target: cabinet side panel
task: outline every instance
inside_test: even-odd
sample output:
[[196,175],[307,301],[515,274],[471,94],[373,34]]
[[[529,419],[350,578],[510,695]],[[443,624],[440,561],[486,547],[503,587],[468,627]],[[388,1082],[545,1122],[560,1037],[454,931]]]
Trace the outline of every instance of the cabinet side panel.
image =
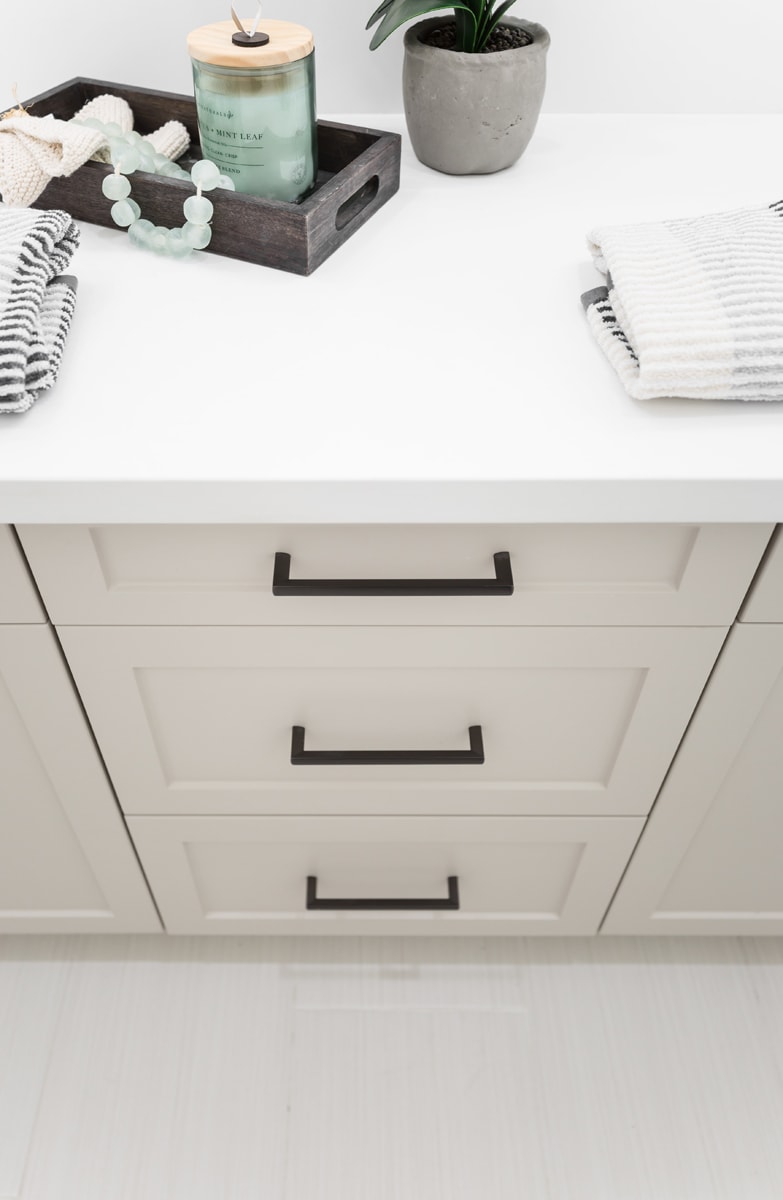
[[655,806],[638,847],[603,926],[603,933],[654,933],[779,934],[783,931],[783,874],[780,849],[783,839],[783,626],[735,626]]
[[122,932],[159,930],[158,919],[126,829],[51,630],[47,627],[0,626],[0,717],[2,721],[0,772],[0,830],[2,834],[2,880],[0,884],[0,932]]
[[0,525],[0,624],[13,623],[24,623],[41,624],[46,621],[46,615],[34,584],[24,557],[19,548],[13,528],[8,525]]

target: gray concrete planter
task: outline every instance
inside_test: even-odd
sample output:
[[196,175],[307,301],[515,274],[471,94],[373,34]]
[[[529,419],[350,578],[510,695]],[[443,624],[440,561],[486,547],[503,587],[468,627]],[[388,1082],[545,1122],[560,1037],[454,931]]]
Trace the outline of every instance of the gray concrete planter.
[[408,131],[416,156],[426,165],[449,174],[489,174],[512,166],[521,156],[534,133],[544,94],[546,78],[546,55],[550,41],[548,32],[541,25],[506,16],[501,24],[523,28],[534,38],[531,45],[493,53],[469,54],[430,46],[420,40],[420,35],[443,25],[447,19],[443,15],[418,22],[406,31],[404,42],[403,96]]

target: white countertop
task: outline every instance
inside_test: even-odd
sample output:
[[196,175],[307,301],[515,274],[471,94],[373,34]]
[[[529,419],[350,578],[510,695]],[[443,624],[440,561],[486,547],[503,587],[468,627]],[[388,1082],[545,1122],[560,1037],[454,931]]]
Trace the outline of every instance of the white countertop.
[[519,165],[496,176],[451,178],[422,167],[411,152],[401,116],[336,115],[335,119],[403,132],[401,191],[308,279],[208,254],[177,264],[134,249],[123,234],[82,223],[82,243],[71,269],[80,278],[77,308],[58,385],[25,415],[0,418],[0,519],[4,522],[316,522],[783,521],[783,405],[630,400],[590,335],[580,302],[580,292],[601,282],[586,249],[586,231],[597,224],[674,217],[770,202],[783,197],[779,148],[783,143],[783,116],[545,116]]

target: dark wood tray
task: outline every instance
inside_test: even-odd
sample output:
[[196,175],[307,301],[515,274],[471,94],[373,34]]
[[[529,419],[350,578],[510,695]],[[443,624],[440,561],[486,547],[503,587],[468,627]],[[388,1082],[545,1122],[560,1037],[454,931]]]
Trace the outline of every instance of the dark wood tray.
[[[399,188],[401,139],[398,134],[319,120],[317,124],[319,171],[315,190],[301,203],[286,203],[216,189],[209,194],[214,205],[213,236],[207,251],[308,276],[394,195]],[[193,97],[77,77],[24,103],[31,115],[69,119],[89,100],[106,92],[124,98],[134,111],[135,127],[142,134],[152,132],[168,120],[177,119],[187,127],[192,143],[188,159],[201,158],[195,104]],[[62,208],[77,219],[116,229],[110,215],[110,204],[101,193],[102,180],[112,167],[89,161],[70,177],[52,180],[34,206],[40,208]],[[133,198],[140,204],[144,218],[171,228],[183,224],[182,203],[194,190],[186,181],[139,173],[133,176]]]

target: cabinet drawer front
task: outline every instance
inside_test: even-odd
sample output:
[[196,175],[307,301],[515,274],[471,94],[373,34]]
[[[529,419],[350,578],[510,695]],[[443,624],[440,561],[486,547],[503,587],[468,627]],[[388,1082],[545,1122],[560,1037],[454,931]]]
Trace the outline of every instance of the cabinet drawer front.
[[744,623],[783,623],[783,526],[778,526],[766,555],[755,579],[747,600],[742,609],[740,619]]
[[[128,823],[168,933],[459,934],[559,933],[588,934],[595,932],[643,825],[639,818],[418,818],[132,817]],[[312,877],[320,901],[414,902],[414,909],[330,908],[306,909],[308,882]],[[449,879],[455,880],[459,910],[428,908],[428,901],[440,902],[449,895]]]
[[[517,812],[613,815],[648,811],[723,640],[719,629],[395,629],[67,628],[60,630],[63,644],[124,811],[131,813],[396,812]],[[315,762],[291,763],[295,728],[304,729],[305,749],[320,752]],[[448,761],[466,756],[470,727],[480,727],[485,761]],[[414,762],[398,762],[398,755],[413,751]],[[392,761],[363,761],[380,753]]]
[[[56,624],[505,625],[729,624],[734,618],[774,527],[765,525],[289,526],[22,526],[19,532],[51,616]],[[328,585],[358,581],[385,581],[398,593],[401,581],[436,580],[442,585],[478,581],[478,595],[388,595],[272,594],[277,554],[289,556],[291,581],[317,580]],[[487,593],[485,582],[495,577],[494,556],[501,551],[509,554],[514,583],[513,595]]]
[[7,525],[0,525],[0,624],[23,624],[42,623],[46,621],[46,616],[11,527]]

